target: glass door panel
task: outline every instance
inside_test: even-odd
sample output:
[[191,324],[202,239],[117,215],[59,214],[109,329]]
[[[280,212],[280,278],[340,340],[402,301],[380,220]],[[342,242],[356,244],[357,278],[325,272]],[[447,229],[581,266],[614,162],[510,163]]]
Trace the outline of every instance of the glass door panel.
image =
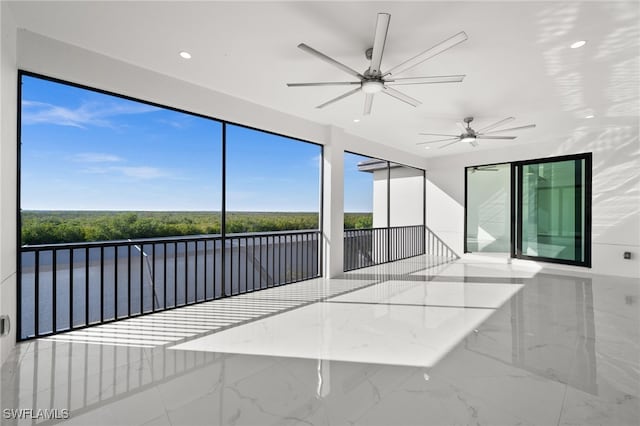
[[491,165],[466,167],[466,219],[465,252],[496,252],[509,253],[511,249],[511,196],[510,192],[511,167],[509,163]]
[[587,179],[587,171],[590,176],[590,157],[578,156],[568,160],[528,162],[517,164],[518,182],[517,224],[518,234],[516,253],[517,257],[540,259],[586,266],[590,265],[590,226],[587,221],[589,209],[587,195],[591,193],[588,187],[591,179]]

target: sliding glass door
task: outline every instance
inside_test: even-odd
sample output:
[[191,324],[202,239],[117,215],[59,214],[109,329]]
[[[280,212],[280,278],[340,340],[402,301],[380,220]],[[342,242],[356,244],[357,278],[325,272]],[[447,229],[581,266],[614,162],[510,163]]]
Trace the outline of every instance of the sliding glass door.
[[582,154],[498,164],[465,167],[465,225],[464,246],[465,252],[511,252],[511,257],[590,267],[591,263],[591,180],[592,154]]
[[590,221],[591,203],[591,154],[579,155],[513,163],[516,173],[516,187],[517,201],[515,205],[516,215],[516,234],[515,257],[542,260],[551,262],[587,266],[591,265],[590,241],[591,227]]

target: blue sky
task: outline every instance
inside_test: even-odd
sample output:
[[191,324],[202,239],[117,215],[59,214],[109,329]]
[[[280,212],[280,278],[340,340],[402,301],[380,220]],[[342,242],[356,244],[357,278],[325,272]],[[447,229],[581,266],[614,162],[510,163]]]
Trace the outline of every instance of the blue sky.
[[[221,123],[214,121],[24,75],[22,88],[21,207],[25,210],[123,210],[200,211],[221,210]],[[228,125],[227,133],[227,210],[232,211],[319,211],[321,150],[319,146],[236,126]],[[371,211],[372,189],[371,174],[357,171],[356,163],[364,158],[347,154],[345,160],[345,211]]]
[[344,212],[373,212],[373,174],[359,171],[357,165],[363,161],[369,160],[372,158],[355,154],[345,153],[344,158]]

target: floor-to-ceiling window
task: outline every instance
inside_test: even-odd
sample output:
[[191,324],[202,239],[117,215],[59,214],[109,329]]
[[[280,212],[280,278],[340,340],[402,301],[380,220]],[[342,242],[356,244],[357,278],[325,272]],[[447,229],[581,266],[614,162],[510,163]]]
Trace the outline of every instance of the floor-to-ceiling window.
[[[354,153],[344,152],[344,227],[345,231],[344,240],[344,271],[351,270],[361,267],[385,262],[387,258],[387,194],[388,188],[386,176],[387,162]],[[374,170],[383,171],[375,174]]]
[[[222,135],[220,122],[30,75],[21,76],[20,179],[21,239],[20,338],[46,334],[145,313],[202,299],[206,290],[211,294],[214,283],[212,272],[205,276],[203,254],[204,244],[208,245],[210,257],[216,241],[179,240],[183,236],[220,233]],[[172,238],[171,242],[157,243],[158,238]]]
[[[321,172],[322,146],[236,125],[226,125],[226,202],[225,227],[228,247],[226,251],[226,290],[232,294],[263,288],[278,283],[290,283],[316,276],[319,269],[319,235],[321,188],[320,182]],[[248,236],[242,233],[253,233]]]
[[19,204],[20,283],[18,288],[19,338],[24,339],[93,325],[315,277],[320,275],[321,146],[138,100],[21,71],[20,76],[20,133]]

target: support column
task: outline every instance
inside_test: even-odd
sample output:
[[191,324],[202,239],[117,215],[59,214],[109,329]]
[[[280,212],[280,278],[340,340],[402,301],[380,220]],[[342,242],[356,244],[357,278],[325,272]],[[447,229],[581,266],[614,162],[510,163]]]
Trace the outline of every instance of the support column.
[[323,201],[323,233],[324,267],[323,276],[332,278],[343,274],[344,214],[344,149],[342,141],[342,130],[332,126],[328,126],[324,145],[323,184],[324,188]]
[[15,345],[17,320],[16,315],[16,293],[17,217],[16,213],[17,187],[17,93],[16,38],[16,27],[6,2],[0,2],[0,91],[2,95],[0,99],[0,233],[0,315],[8,315],[10,324],[10,334],[0,338],[0,366],[7,358],[10,351]]

